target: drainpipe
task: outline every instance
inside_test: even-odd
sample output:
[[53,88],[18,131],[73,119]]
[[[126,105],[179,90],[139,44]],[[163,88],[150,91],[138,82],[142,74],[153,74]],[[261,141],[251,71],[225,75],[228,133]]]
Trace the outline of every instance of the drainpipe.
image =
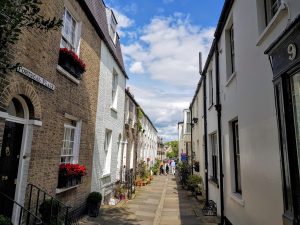
[[218,133],[218,145],[219,153],[220,181],[220,193],[221,213],[221,224],[223,225],[224,223],[224,199],[223,180],[224,175],[223,172],[222,145],[222,141],[221,122],[221,113],[220,94],[220,83],[219,64],[219,58],[218,43],[216,43],[215,50],[215,56],[216,76],[216,103],[215,108],[217,112]]
[[191,135],[191,173],[193,176],[193,128],[192,117],[193,119],[192,114],[192,105],[190,105],[190,119]]
[[206,102],[207,98],[206,87],[206,74],[202,74],[203,80],[203,108],[204,126],[204,144],[205,162],[205,186],[206,188],[205,205],[208,205],[209,195],[208,175],[208,154],[207,137],[207,106]]

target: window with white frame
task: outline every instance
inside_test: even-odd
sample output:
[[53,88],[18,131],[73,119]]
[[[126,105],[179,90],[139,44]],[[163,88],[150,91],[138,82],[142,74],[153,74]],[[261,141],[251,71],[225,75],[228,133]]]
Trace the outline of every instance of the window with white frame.
[[76,126],[68,125],[70,124],[65,124],[64,126],[64,130],[63,145],[61,151],[61,163],[76,163],[78,158],[78,152],[77,152],[75,147],[76,145]]
[[218,181],[218,175],[217,177],[218,171],[218,159],[217,148],[218,150],[217,143],[217,134],[215,133],[210,135],[211,153],[211,179],[216,182]]
[[235,56],[234,41],[234,29],[233,24],[229,30],[229,34],[230,46],[230,57],[231,69],[231,73],[232,75],[235,71]]
[[210,106],[213,105],[213,79],[212,70],[209,70],[208,76],[209,86],[209,104]]
[[109,26],[109,34],[114,44],[116,41],[116,34],[117,22],[114,15],[112,11],[111,12],[111,16]]
[[234,169],[235,187],[235,192],[238,193],[242,194],[241,179],[241,173],[240,158],[239,139],[238,125],[238,121],[237,120],[232,122],[232,129],[233,151],[234,165]]
[[103,173],[105,175],[110,173],[111,158],[112,144],[112,131],[110,130],[106,130],[105,132],[104,147],[104,151],[106,155],[104,164],[105,164],[104,170]]
[[281,0],[264,0],[265,19],[265,23],[266,23],[265,25],[267,26],[274,16],[278,10],[279,7],[281,3]]
[[70,11],[65,8],[63,19],[62,37],[61,40],[60,47],[63,48],[67,48],[72,50],[77,53],[78,52],[79,42],[80,38],[79,25],[75,18],[71,15]]
[[117,95],[118,79],[118,74],[114,72],[113,74],[112,81],[112,107],[116,109],[117,107]]

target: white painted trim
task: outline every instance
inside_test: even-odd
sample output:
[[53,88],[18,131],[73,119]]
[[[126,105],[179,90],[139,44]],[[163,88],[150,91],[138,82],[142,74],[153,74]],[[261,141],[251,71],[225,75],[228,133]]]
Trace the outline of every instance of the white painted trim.
[[56,70],[60,73],[73,82],[78,85],[80,84],[80,80],[76,79],[74,76],[69,73],[64,69],[60,66],[58,64]]
[[33,125],[41,127],[42,125],[42,121],[38,120],[29,120],[28,123],[28,125]]
[[0,117],[6,119],[10,116],[9,115],[7,112],[0,111]]
[[56,193],[57,194],[65,192],[69,190],[74,189],[80,186],[81,185],[76,185],[71,187],[65,188],[56,188],[55,194]]
[[268,24],[267,26],[260,35],[257,41],[257,42],[256,46],[260,46],[268,35],[270,34],[272,30],[276,25],[283,15],[285,11],[286,12],[287,12],[287,8],[285,4],[281,4],[276,13]]
[[241,194],[237,193],[231,193],[230,196],[232,200],[233,200],[240,205],[244,207],[245,205],[245,201],[243,199]]
[[113,106],[110,106],[110,109],[116,113],[119,111]]
[[234,81],[234,79],[236,76],[236,72],[233,72],[226,82],[225,86],[228,87],[230,84],[233,79]]
[[77,121],[81,120],[79,118],[74,116],[67,113],[64,114],[65,118],[76,121]]

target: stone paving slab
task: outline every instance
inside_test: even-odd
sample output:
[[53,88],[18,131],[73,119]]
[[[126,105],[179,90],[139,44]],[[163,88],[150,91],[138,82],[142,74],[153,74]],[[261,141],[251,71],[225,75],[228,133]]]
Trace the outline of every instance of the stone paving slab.
[[100,216],[97,218],[92,218],[86,217],[79,223],[82,225],[216,225],[220,220],[216,217],[207,217],[202,214],[203,203],[201,203],[192,196],[190,192],[182,189],[173,175],[166,176],[156,176],[149,186],[139,187],[138,188],[134,199],[128,201],[124,204],[119,206],[109,206],[101,207],[100,212]]

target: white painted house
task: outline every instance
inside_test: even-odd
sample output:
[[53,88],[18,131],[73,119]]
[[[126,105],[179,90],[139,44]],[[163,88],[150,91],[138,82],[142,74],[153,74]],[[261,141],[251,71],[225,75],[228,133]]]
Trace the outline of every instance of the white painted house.
[[226,0],[219,21],[212,46],[202,74],[202,79],[206,86],[207,118],[207,130],[206,134],[208,142],[206,147],[208,155],[208,171],[209,183],[208,187],[209,199],[217,203],[218,213],[227,224],[242,225],[265,225],[300,224],[300,167],[298,161],[300,141],[299,131],[300,73],[300,0]]
[[108,202],[111,195],[114,183],[120,179],[120,173],[122,157],[122,143],[123,137],[124,117],[125,95],[126,79],[127,77],[125,72],[120,47],[119,38],[116,31],[117,22],[111,9],[105,8],[106,16],[102,18],[107,22],[103,29],[106,38],[101,43],[101,53],[99,90],[98,99],[96,119],[96,133],[93,160],[92,191],[98,191],[102,193],[105,202]]

